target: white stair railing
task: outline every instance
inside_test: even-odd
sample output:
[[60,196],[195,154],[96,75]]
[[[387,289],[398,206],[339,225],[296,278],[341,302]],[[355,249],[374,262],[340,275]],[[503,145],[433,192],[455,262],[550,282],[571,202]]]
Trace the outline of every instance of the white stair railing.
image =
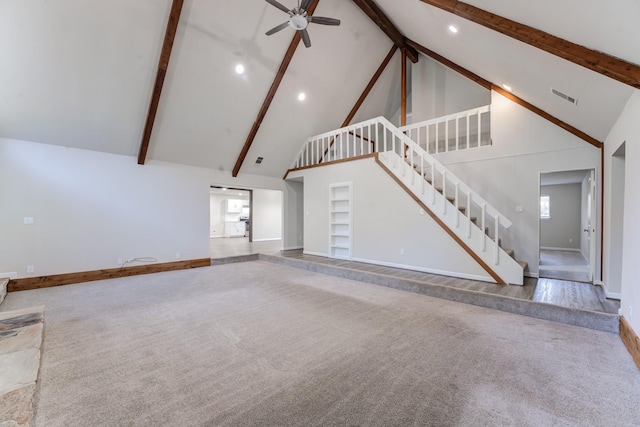
[[511,221],[432,156],[426,150],[383,117],[379,117],[309,138],[292,164],[290,169],[298,169],[375,153],[379,153],[380,161],[390,170],[435,214],[478,256],[508,283],[521,285],[523,281],[523,268],[500,247],[501,236],[506,235],[505,230],[511,227]]
[[435,154],[468,149],[491,145],[490,128],[490,105],[485,106],[405,126],[398,128],[430,154]]

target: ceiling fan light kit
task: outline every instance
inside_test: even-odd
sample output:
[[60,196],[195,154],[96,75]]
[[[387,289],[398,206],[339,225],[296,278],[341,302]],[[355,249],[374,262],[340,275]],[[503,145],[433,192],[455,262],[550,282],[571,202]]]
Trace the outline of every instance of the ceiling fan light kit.
[[292,9],[289,9],[276,0],[265,0],[270,4],[289,15],[289,20],[273,28],[266,32],[266,35],[269,36],[278,32],[289,26],[300,32],[303,42],[308,49],[311,45],[310,38],[307,29],[308,24],[312,23],[324,25],[336,26],[340,25],[340,20],[332,18],[308,16],[307,10],[312,0],[302,0],[302,2],[298,1],[298,6]]

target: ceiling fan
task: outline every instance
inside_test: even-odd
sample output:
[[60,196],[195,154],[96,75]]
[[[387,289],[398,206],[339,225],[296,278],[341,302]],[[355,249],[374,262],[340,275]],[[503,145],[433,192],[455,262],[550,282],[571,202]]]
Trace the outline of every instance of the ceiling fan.
[[310,38],[307,29],[308,24],[311,23],[326,25],[331,25],[335,26],[340,25],[340,20],[332,18],[311,16],[307,15],[307,10],[313,0],[298,0],[298,6],[290,10],[276,0],[265,0],[270,4],[281,10],[289,15],[289,20],[277,26],[266,32],[266,35],[269,36],[278,32],[289,26],[299,31],[304,44],[308,49],[311,45]]

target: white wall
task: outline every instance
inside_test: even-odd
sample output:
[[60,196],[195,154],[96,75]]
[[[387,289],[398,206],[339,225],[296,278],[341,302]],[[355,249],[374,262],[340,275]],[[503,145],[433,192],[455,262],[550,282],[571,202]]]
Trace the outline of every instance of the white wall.
[[580,249],[581,223],[581,200],[582,196],[581,192],[582,188],[581,184],[562,184],[558,185],[546,185],[541,187],[540,192],[540,196],[550,196],[550,219],[540,219],[540,246],[546,248],[573,249]]
[[640,184],[640,122],[640,91],[636,90],[628,102],[622,114],[605,141],[605,182],[607,186],[605,202],[605,220],[604,269],[604,279],[605,285],[610,292],[617,292],[616,282],[611,280],[610,267],[616,260],[612,257],[618,252],[611,248],[619,243],[612,241],[611,224],[609,223],[612,213],[611,194],[615,191],[611,188],[612,176],[612,156],[624,142],[626,147],[625,160],[625,178],[623,225],[624,229],[623,240],[621,287],[621,306],[624,315],[636,333],[640,333],[640,282],[638,278],[637,265],[640,258],[640,202],[637,189]]
[[283,209],[282,200],[282,191],[270,190],[258,190],[253,190],[253,204],[252,233],[253,241],[278,240],[282,238],[282,213]]
[[[117,267],[117,258],[154,257],[160,262],[176,261],[176,253],[180,253],[180,259],[209,258],[209,179],[208,170],[156,162],[143,166],[136,165],[136,158],[70,148],[20,141],[0,139],[0,194],[3,198],[0,213],[0,272],[16,271],[19,277],[24,277],[66,273]],[[34,217],[34,225],[23,225],[23,217]],[[26,273],[26,265],[34,265],[35,271],[31,274]]]
[[[213,170],[152,161],[143,166],[137,165],[136,158],[85,150],[0,138],[0,194],[2,201],[0,212],[0,273],[17,272],[19,278],[25,277],[67,273],[117,267],[117,258],[154,257],[160,262],[174,262],[178,252],[181,260],[209,258],[210,210],[210,186],[242,187],[266,190],[283,190],[283,179],[243,174],[234,179],[228,171]],[[34,225],[23,225],[23,217],[34,217]],[[26,274],[26,265],[34,265],[34,273]]]
[[287,180],[285,183],[285,190],[283,194],[283,248],[284,250],[303,249],[304,239],[304,185],[302,181]]
[[210,194],[210,237],[224,237],[224,227],[225,223],[224,214],[224,201],[227,197],[223,195],[214,194]]
[[491,103],[491,92],[458,73],[453,71],[429,57],[421,55],[418,63],[411,65],[412,97],[412,122],[414,123],[487,105]]
[[427,214],[421,215],[419,205],[399,187],[397,183],[378,166],[372,158],[311,169],[292,173],[291,178],[304,176],[304,253],[329,256],[329,186],[333,183],[352,182],[353,200],[353,247],[352,258],[357,261],[372,262],[455,276],[491,281],[487,273],[441,228]]
[[[508,234],[503,240],[503,246],[514,249],[516,259],[526,261],[529,265],[529,273],[537,275],[539,239],[539,176],[541,172],[588,169],[595,169],[598,177],[600,168],[600,150],[590,145],[526,109],[492,91],[492,137],[493,145],[436,155],[438,159],[477,192],[514,222]],[[517,213],[516,206],[521,206],[524,211]]]

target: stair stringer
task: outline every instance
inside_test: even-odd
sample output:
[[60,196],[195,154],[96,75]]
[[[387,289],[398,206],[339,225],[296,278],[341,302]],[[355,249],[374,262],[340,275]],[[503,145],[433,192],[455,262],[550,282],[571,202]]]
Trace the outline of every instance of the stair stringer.
[[499,245],[482,231],[477,225],[472,222],[428,182],[396,153],[391,151],[376,154],[376,161],[442,228],[464,249],[470,254],[497,283],[502,284],[523,285],[524,279],[524,271],[521,265],[504,251]]

